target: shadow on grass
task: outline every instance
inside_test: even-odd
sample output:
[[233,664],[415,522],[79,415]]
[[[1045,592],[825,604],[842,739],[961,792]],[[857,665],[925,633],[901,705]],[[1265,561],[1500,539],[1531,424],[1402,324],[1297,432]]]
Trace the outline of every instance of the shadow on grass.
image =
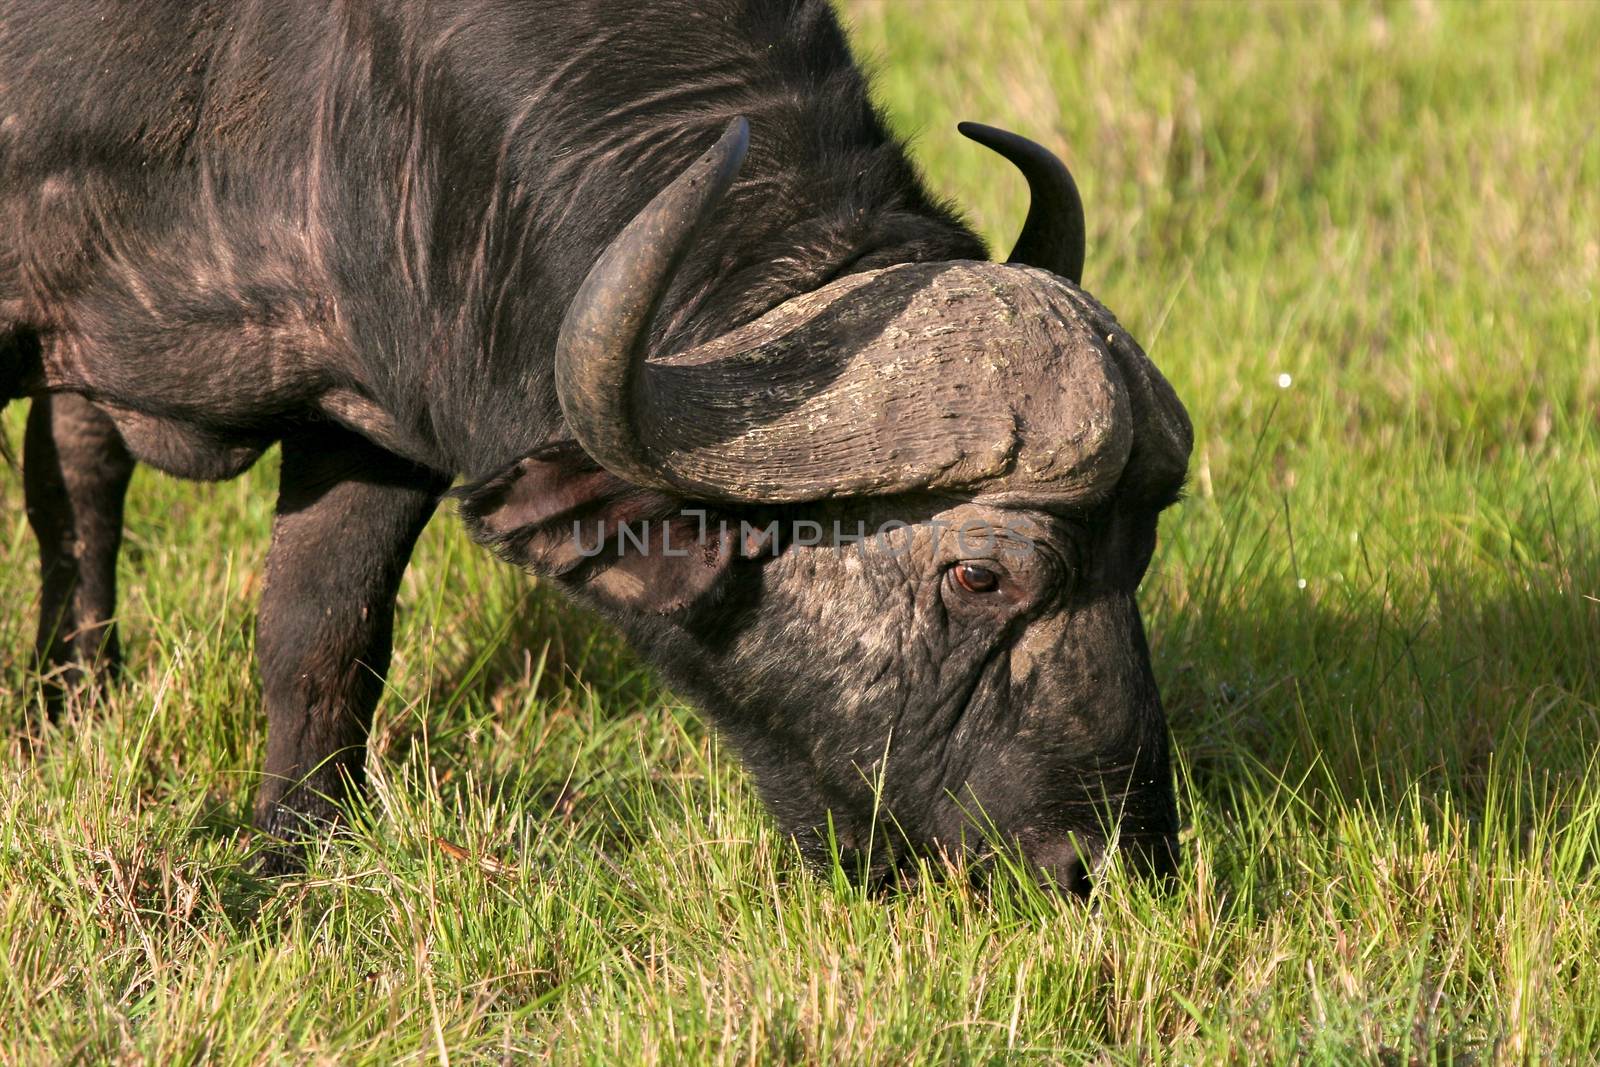
[[[1552,563],[1508,560],[1499,572],[1431,567],[1425,594],[1402,598],[1380,583],[1361,589],[1341,581],[1313,582],[1302,590],[1289,578],[1258,584],[1226,606],[1173,607],[1154,634],[1156,664],[1177,746],[1200,795],[1223,802],[1233,781],[1264,775],[1292,785],[1303,781],[1324,797],[1390,811],[1413,785],[1471,815],[1481,807],[1491,777],[1522,781],[1532,798],[1553,796],[1592,773],[1600,734],[1600,553],[1563,554]],[[1499,579],[1486,589],[1485,572]]]
[[429,681],[430,704],[447,715],[468,701],[493,707],[526,700],[530,696],[558,703],[574,703],[587,689],[602,707],[621,715],[663,700],[666,691],[608,623],[563,597],[560,591],[515,574],[516,594],[507,616],[496,620],[497,628],[483,632],[466,653],[436,667]]

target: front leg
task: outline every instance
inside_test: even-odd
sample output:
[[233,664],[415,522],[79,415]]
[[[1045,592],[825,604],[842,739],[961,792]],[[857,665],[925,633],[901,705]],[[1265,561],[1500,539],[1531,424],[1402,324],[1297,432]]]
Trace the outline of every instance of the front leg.
[[[283,441],[280,491],[257,626],[257,653],[268,720],[268,750],[264,777],[254,809],[257,827],[282,840],[293,840],[314,827],[339,820],[342,803],[363,787],[366,738],[390,658],[395,594],[414,544],[449,481],[343,431],[320,430]],[[282,866],[290,857],[279,852],[267,865]]]

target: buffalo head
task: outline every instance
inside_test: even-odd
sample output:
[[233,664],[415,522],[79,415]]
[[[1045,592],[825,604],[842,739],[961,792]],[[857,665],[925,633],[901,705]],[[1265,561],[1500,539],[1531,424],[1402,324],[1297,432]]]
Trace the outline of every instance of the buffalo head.
[[1154,549],[1158,513],[1177,496],[1192,442],[1189,420],[1170,387],[1112,315],[1078,287],[1085,243],[1081,206],[1068,170],[1040,146],[986,126],[962,130],[1015,161],[1029,179],[1034,201],[1011,262],[912,263],[846,276],[720,336],[674,352],[660,352],[656,310],[701,225],[736,176],[748,140],[742,119],[631,222],[594,266],[566,315],[557,352],[556,385],[570,436],[466,492],[464,511],[476,534],[513,560],[560,581],[615,621],[678,687],[702,703],[741,752],[778,819],[815,856],[833,843],[883,877],[919,851],[983,856],[996,846],[1016,847],[1042,875],[1079,892],[1114,841],[1141,868],[1170,870],[1177,828],[1165,724],[1134,594]]

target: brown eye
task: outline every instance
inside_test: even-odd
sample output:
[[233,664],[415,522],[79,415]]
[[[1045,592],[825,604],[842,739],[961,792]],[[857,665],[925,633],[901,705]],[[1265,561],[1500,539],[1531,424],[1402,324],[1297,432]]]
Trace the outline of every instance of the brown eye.
[[991,593],[999,587],[1000,577],[996,571],[981,565],[969,563],[960,563],[952,569],[956,583],[969,593]]

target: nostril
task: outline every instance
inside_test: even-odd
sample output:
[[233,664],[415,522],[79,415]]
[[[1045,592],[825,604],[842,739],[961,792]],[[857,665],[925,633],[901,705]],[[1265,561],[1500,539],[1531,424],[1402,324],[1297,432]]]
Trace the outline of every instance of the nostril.
[[1087,898],[1093,887],[1095,869],[1103,853],[1104,845],[1099,839],[1070,833],[1045,843],[1040,843],[1027,850],[1029,860],[1040,883],[1050,885],[1065,895]]
[[1086,900],[1092,891],[1093,885],[1089,864],[1084,858],[1078,857],[1057,865],[1045,872],[1061,892]]

